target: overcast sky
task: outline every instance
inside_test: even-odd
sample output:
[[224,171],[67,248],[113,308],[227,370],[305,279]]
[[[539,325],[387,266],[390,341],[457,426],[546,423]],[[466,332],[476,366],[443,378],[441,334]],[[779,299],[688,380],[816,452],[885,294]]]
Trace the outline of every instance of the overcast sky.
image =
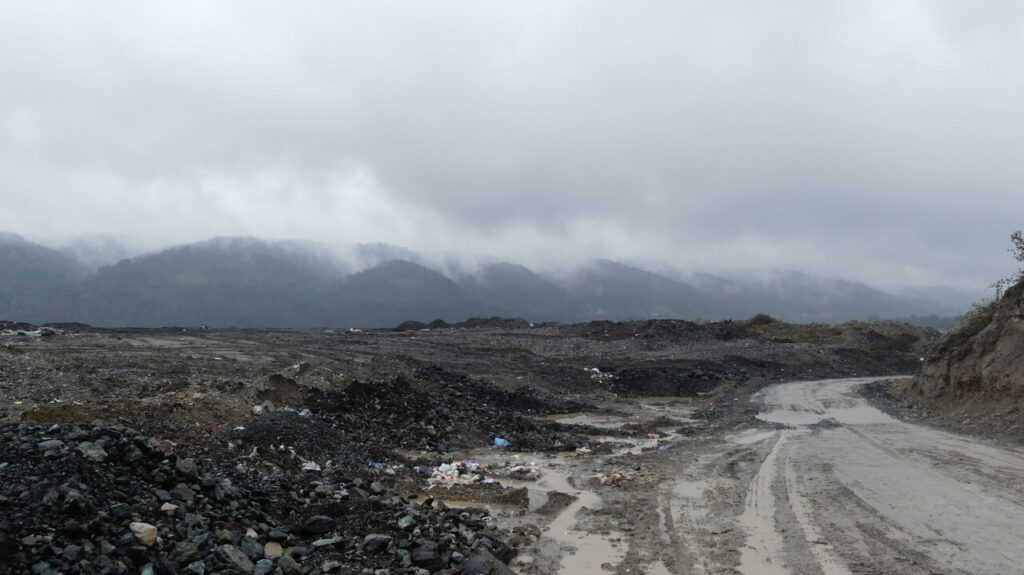
[[665,263],[700,270],[787,268],[859,280],[882,287],[940,284],[975,290],[1014,270],[1007,236],[1024,225],[1024,3],[971,1],[741,2],[276,2],[3,2],[0,8],[0,228],[48,244],[84,234],[117,234],[149,247],[231,234],[346,242],[389,242],[419,250],[481,254],[542,266],[597,257]]

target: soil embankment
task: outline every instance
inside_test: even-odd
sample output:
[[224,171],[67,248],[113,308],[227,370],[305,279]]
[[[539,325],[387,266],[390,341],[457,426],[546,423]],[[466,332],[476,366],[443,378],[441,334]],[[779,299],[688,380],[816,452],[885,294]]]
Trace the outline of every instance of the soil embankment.
[[1019,442],[1024,441],[1024,321],[1024,279],[1008,290],[998,302],[980,308],[969,314],[937,343],[926,356],[920,373],[911,380],[897,384],[890,391],[925,420],[964,432],[994,435]]

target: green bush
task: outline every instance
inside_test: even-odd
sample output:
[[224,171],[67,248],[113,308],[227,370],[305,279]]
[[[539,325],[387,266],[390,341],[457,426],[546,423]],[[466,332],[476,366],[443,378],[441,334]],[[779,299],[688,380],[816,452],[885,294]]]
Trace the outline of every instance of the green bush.
[[759,313],[754,316],[747,321],[747,325],[753,326],[766,325],[778,322],[778,320],[765,313]]

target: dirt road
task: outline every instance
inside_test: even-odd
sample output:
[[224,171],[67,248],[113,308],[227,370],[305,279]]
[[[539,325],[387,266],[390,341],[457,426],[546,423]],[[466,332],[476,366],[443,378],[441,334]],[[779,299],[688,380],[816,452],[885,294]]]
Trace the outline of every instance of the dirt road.
[[[661,443],[669,447],[578,464],[573,483],[597,493],[575,517],[575,525],[563,519],[558,528],[605,534],[605,541],[624,542],[603,569],[619,573],[741,573],[747,575],[792,574],[999,574],[1024,572],[1024,452],[897,421],[870,406],[852,389],[871,379],[844,379],[778,384],[753,396],[765,425],[725,434],[685,434]],[[593,572],[596,545],[591,541],[563,557],[558,573]],[[612,472],[633,469],[653,483],[600,486],[593,479]],[[678,405],[676,417],[686,418],[686,405]],[[645,404],[637,403],[633,409],[641,413]]]
[[866,380],[851,379],[773,385],[755,397],[764,406],[759,418],[796,427],[778,432],[771,451],[759,470],[743,516],[756,544],[745,548],[740,570],[746,574],[778,572],[811,573],[1010,573],[1024,570],[1024,454],[928,428],[899,422],[872,408],[850,390]]

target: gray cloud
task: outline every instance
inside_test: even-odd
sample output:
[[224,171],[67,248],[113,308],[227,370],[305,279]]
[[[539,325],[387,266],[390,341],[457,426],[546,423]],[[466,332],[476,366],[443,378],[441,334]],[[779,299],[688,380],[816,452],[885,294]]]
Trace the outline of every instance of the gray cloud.
[[1019,3],[712,3],[646,2],[636,6],[608,2],[426,3],[403,2],[286,4],[267,2],[84,5],[70,2],[13,4],[0,7],[0,156],[0,228],[41,239],[97,232],[125,234],[149,245],[240,233],[341,242],[384,241],[440,252],[480,252],[545,266],[599,256],[717,269],[788,267],[857,279],[888,287],[933,283],[976,289],[1013,269],[1004,247],[1024,212],[1024,117],[1018,105],[1024,95],[1024,10]]

